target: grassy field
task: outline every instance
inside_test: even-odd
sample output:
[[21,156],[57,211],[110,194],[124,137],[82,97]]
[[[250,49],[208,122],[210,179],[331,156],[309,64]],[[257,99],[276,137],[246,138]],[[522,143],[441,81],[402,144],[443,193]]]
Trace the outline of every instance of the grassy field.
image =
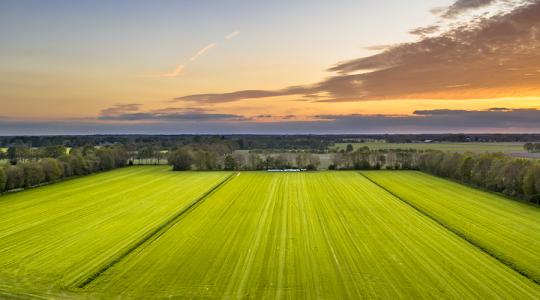
[[[448,143],[450,142],[442,143],[396,143],[374,142],[366,142],[364,143],[351,143],[354,149],[357,149],[361,147],[366,146],[373,150],[388,149],[408,149],[425,150],[429,149],[445,151],[462,152],[501,152],[510,154],[511,153],[527,153],[523,148],[523,143],[477,143],[473,142],[469,143]],[[334,148],[339,150],[346,149],[347,143],[337,143]]]
[[[404,202],[357,172],[270,173],[264,172],[170,172],[168,167],[149,167],[126,168],[0,197],[0,298],[44,296],[51,298],[129,298],[302,298],[349,299],[368,298],[391,299],[400,298],[423,299],[443,298],[450,299],[540,299],[540,286],[483,250]],[[537,215],[534,207],[508,206],[507,210],[517,210],[509,226],[523,222]],[[452,184],[442,180],[439,184],[443,190]],[[526,233],[534,240],[540,231]],[[522,227],[508,227],[509,231],[526,230]],[[528,248],[526,240],[513,240]],[[510,200],[494,198],[505,205]],[[539,226],[538,219],[529,226]],[[380,173],[366,173],[371,177]]]
[[402,298],[531,298],[540,297],[539,287],[519,274],[411,208],[355,172],[284,174],[252,173],[242,172],[157,240],[135,252],[86,287],[97,295],[118,295],[137,298],[153,296],[197,298],[321,298],[334,299],[383,298],[387,299]]
[[168,167],[132,167],[72,180],[61,183],[0,197],[0,282],[41,290],[67,286],[87,276],[103,265],[185,207],[211,187],[226,178],[228,173],[215,172],[211,173],[180,173],[170,172]]
[[538,282],[540,282],[540,208],[468,187],[446,180],[418,172],[408,171],[399,172],[369,171],[363,174],[431,217],[435,218],[446,226],[464,237]]

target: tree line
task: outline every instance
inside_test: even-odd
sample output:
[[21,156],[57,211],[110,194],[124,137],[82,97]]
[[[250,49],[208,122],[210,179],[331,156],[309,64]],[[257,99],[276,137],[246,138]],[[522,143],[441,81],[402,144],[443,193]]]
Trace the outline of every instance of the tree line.
[[536,203],[540,203],[540,161],[531,159],[517,158],[510,157],[501,153],[456,153],[433,150],[422,151],[418,150],[370,150],[367,146],[352,152],[335,153],[329,169],[354,169],[361,170],[378,169],[401,170],[420,170],[438,176],[452,179],[470,185],[509,196]]
[[320,164],[319,156],[308,152],[292,153],[282,153],[278,154],[272,153],[261,154],[254,152],[236,152],[232,153],[228,152],[221,153],[211,149],[197,149],[192,147],[190,148],[182,148],[171,152],[168,157],[169,164],[173,166],[173,170],[179,171],[196,169],[194,170],[257,170],[280,169],[287,169],[296,168],[310,170],[316,170]]
[[27,136],[0,136],[0,147],[6,147],[22,145],[38,148],[54,145],[63,145],[67,147],[82,147],[87,145],[98,146],[123,145],[129,149],[133,147],[139,148],[150,145],[166,149],[179,148],[194,143],[208,144],[217,141],[226,141],[238,149],[243,150],[263,149],[268,150],[294,150],[298,149],[309,150],[313,152],[324,151],[334,146],[335,143],[356,143],[362,140],[378,140],[399,143],[411,143],[429,140],[437,142],[540,142],[540,134],[357,134],[335,135],[249,135],[245,134],[219,135],[194,135],[184,134],[182,135],[111,135]]
[[9,163],[0,167],[0,192],[37,186],[46,183],[54,182],[68,177],[85,175],[101,171],[105,171],[124,166],[128,163],[129,156],[124,147],[120,146],[96,148],[92,146],[88,146],[72,149],[68,152],[66,148],[62,146],[51,146],[38,149],[21,146],[23,147],[11,147],[3,154],[5,159],[9,159]]
[[[72,148],[69,152],[66,147],[56,145],[39,148],[20,146],[9,147],[6,152],[0,151],[0,159],[9,160],[7,164],[0,166],[0,192],[35,186],[73,176],[79,176],[112,169],[133,164],[134,159],[153,161],[167,160],[174,170],[260,170],[297,168],[311,170],[317,170],[321,164],[319,155],[305,151],[279,153],[255,151],[237,151],[237,145],[227,140],[214,139],[190,143],[181,147],[175,147],[168,149],[147,145],[141,148],[118,145],[96,147],[92,145]],[[374,150],[364,147],[354,150],[350,147],[345,151],[332,154],[330,170],[360,170],[377,169],[400,170],[419,170],[439,176],[453,179],[471,185],[537,203],[540,201],[540,162],[536,160],[509,157],[501,153],[490,154],[456,153],[431,150]]]

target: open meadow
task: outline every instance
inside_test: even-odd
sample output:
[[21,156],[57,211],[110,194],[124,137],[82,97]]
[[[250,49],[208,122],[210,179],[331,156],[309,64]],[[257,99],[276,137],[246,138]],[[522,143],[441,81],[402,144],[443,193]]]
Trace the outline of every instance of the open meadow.
[[539,257],[540,225],[540,209],[415,172],[356,172],[352,171],[320,172],[172,172],[163,165],[125,168],[16,193],[0,196],[0,296],[25,298],[46,297],[75,299],[144,298],[261,298],[392,299],[399,298],[422,299],[540,299],[540,286],[536,280]]

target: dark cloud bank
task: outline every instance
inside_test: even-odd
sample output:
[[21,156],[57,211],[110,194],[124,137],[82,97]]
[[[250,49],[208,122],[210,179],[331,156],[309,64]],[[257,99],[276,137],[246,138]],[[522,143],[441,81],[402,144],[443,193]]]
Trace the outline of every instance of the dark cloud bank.
[[[413,98],[418,99],[471,99],[515,96],[516,89],[524,96],[540,96],[540,0],[535,1],[521,1],[522,5],[509,12],[503,12],[490,18],[480,18],[468,24],[458,26],[434,37],[425,35],[435,32],[440,28],[436,25],[416,29],[411,32],[421,36],[420,41],[393,46],[376,55],[355,59],[338,64],[328,70],[338,74],[323,81],[312,85],[288,87],[280,90],[247,90],[218,94],[197,94],[178,97],[176,101],[187,101],[201,104],[208,103],[219,103],[250,99],[258,99],[277,96],[294,95],[304,96],[307,101],[356,101]],[[505,1],[479,0],[458,0],[451,6],[440,11],[442,18],[453,18],[466,11]],[[324,99],[309,97],[321,93],[327,95]]]
[[367,115],[354,114],[348,115],[323,115],[313,116],[314,120],[310,121],[290,121],[288,116],[283,117],[283,121],[266,122],[262,123],[238,115],[227,115],[219,116],[206,112],[188,112],[186,117],[171,116],[164,112],[155,113],[136,113],[127,116],[121,113],[117,117],[103,116],[107,123],[85,122],[24,122],[12,121],[8,119],[0,120],[0,135],[37,134],[94,134],[123,133],[160,134],[230,134],[234,133],[261,134],[349,134],[372,133],[439,133],[458,132],[462,133],[507,132],[525,132],[536,133],[540,132],[540,110],[534,109],[516,109],[494,108],[489,110],[481,111],[453,110],[417,110],[411,116]]

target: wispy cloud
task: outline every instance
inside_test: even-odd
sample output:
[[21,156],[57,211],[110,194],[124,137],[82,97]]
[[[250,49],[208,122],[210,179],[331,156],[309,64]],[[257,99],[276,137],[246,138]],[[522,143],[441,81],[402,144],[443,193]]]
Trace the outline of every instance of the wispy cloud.
[[105,109],[101,110],[101,115],[113,115],[131,112],[137,111],[139,110],[141,105],[136,103],[132,103],[130,104],[117,104]]
[[169,73],[165,73],[158,75],[161,77],[176,77],[182,74],[182,73],[184,69],[184,65],[182,64],[180,65],[178,65],[176,69],[173,72]]
[[123,105],[115,105],[109,108],[103,109],[100,114],[99,120],[108,121],[141,121],[164,122],[196,122],[237,121],[245,121],[249,119],[241,115],[221,113],[217,113],[206,109],[194,108],[178,108],[174,107],[155,110],[145,111],[140,110],[140,105],[136,104],[127,104]]
[[195,61],[211,49],[217,46],[217,43],[211,43],[197,51],[193,56],[192,55],[188,61],[188,62],[178,65],[174,71],[173,72],[158,74],[157,77],[176,77],[180,76],[185,68],[185,65],[187,64]]
[[217,46],[217,43],[212,43],[197,51],[189,60],[189,62],[193,62],[199,58],[201,56],[211,49]]
[[230,40],[234,38],[240,34],[240,31],[238,30],[236,30],[232,32],[225,37],[225,40]]
[[[171,72],[154,75],[144,75],[140,77],[176,77],[180,76],[183,72],[185,68],[185,66],[189,64],[194,62],[206,53],[217,46],[219,43],[213,42],[204,47],[199,50],[189,58],[187,62],[178,65],[175,70]],[[237,36],[241,32],[238,30],[236,30],[225,36],[225,40],[230,40]]]

